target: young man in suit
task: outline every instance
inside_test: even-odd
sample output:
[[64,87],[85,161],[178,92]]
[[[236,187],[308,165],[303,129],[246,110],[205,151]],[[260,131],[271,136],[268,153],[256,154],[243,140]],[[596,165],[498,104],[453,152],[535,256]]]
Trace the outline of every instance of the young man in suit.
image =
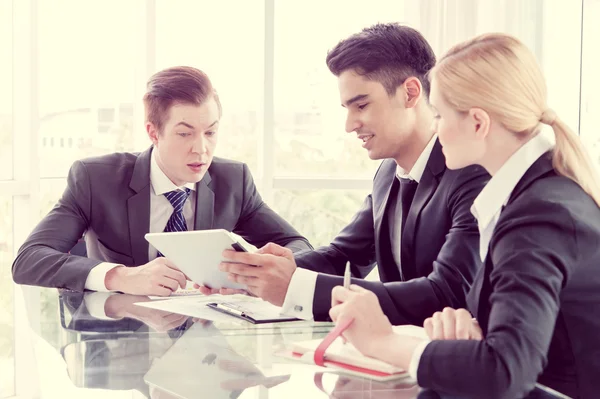
[[[441,147],[430,126],[435,118],[428,102],[429,84],[426,74],[435,65],[435,55],[426,40],[414,29],[396,24],[377,24],[342,41],[327,55],[327,66],[338,79],[342,107],[347,108],[346,132],[356,132],[370,159],[384,159],[374,178],[372,192],[352,220],[328,246],[294,255],[274,244],[262,249],[260,254],[225,254],[230,260],[247,264],[224,263],[221,268],[229,272],[232,280],[247,284],[251,292],[275,304],[283,306],[285,312],[300,318],[326,319],[330,308],[332,286],[341,285],[346,262],[351,262],[352,276],[364,279],[377,263],[381,282],[352,281],[375,292],[383,303],[394,302],[396,306],[387,307],[395,311],[387,315],[394,324],[422,324],[425,318],[446,306],[464,306],[466,294],[481,262],[478,255],[479,236],[476,221],[470,211],[471,205],[490,176],[481,167],[474,167],[453,171],[447,169]],[[268,271],[274,268],[288,270],[289,279],[275,280]],[[281,286],[279,290],[267,289],[273,285]]]
[[[343,335],[363,354],[407,370],[421,388],[444,392],[444,397],[477,398],[546,398],[544,385],[572,398],[598,398],[600,390],[600,253],[600,185],[595,168],[577,134],[548,106],[547,85],[534,53],[515,37],[501,33],[487,33],[454,45],[432,72],[431,102],[437,114],[435,129],[443,146],[448,167],[454,169],[476,164],[488,170],[492,177],[475,201],[472,208],[480,231],[480,254],[483,264],[475,278],[464,309],[446,308],[425,320],[424,327],[431,340],[394,334],[374,295],[358,286],[335,287],[332,294],[335,306],[330,311],[333,320],[339,323],[349,319],[354,321]],[[543,124],[554,134],[550,140],[542,130]],[[506,81],[523,82],[517,85],[505,85]],[[568,397],[556,394],[547,397]]]
[[[294,251],[312,248],[307,240],[263,202],[255,186],[248,167],[243,163],[212,157],[217,144],[221,105],[208,77],[198,69],[187,67],[174,67],[159,72],[150,78],[144,100],[146,115],[146,131],[153,145],[143,153],[116,153],[75,162],[70,170],[67,187],[58,203],[33,231],[20,249],[13,265],[13,277],[16,283],[69,289],[73,290],[118,291],[131,294],[168,296],[179,287],[185,287],[186,279],[182,272],[146,242],[144,235],[149,232],[224,229],[237,233],[254,245],[261,246],[269,242],[275,242]],[[88,257],[72,255],[68,252],[84,233]]]

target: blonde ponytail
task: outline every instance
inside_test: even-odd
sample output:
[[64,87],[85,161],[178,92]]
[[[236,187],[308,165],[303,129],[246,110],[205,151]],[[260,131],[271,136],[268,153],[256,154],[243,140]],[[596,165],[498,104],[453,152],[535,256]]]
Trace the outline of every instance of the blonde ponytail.
[[447,103],[460,112],[467,112],[474,107],[482,108],[507,129],[523,138],[537,134],[540,129],[540,122],[553,128],[556,139],[556,143],[553,155],[553,166],[558,173],[576,182],[600,207],[600,189],[595,170],[580,140],[552,110],[547,108],[547,88],[542,72],[533,54],[524,44],[514,37],[501,33],[491,33],[479,36],[455,46],[444,55],[430,73]]
[[594,167],[578,136],[561,120],[560,120],[552,110],[548,109],[542,115],[540,121],[545,124],[551,126],[555,134],[556,142],[553,154],[553,168],[560,174],[569,178],[581,186],[583,190],[591,196],[598,206],[600,206],[600,188]]

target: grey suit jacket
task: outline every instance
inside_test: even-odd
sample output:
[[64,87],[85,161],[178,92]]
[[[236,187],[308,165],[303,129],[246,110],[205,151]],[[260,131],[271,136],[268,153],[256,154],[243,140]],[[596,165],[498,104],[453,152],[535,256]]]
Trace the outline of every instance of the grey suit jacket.
[[[86,279],[91,269],[102,262],[112,262],[134,267],[148,263],[148,244],[143,235],[149,232],[150,216],[150,159],[152,148],[140,153],[117,153],[76,161],[69,172],[68,183],[62,197],[49,213],[36,227],[19,250],[12,268],[15,283],[62,288],[83,291]],[[215,229],[219,228],[235,232],[257,247],[272,242],[288,247],[294,251],[312,248],[307,240],[263,202],[255,186],[247,164],[215,157],[204,178],[196,184],[197,197],[194,230]],[[85,232],[88,258],[72,255],[68,253]]]

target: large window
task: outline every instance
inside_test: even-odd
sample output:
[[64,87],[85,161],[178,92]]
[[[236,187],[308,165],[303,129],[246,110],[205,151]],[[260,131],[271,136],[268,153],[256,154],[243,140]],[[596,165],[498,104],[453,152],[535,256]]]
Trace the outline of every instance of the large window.
[[[266,201],[317,246],[327,244],[349,222],[364,200],[379,162],[370,160],[353,133],[345,133],[345,111],[340,105],[337,81],[324,64],[327,53],[339,40],[377,22],[400,21],[421,31],[439,56],[457,42],[483,32],[504,31],[519,37],[534,51],[547,76],[550,106],[582,135],[600,167],[600,138],[593,115],[600,109],[600,58],[594,46],[600,41],[600,0],[575,1],[523,0],[373,0],[367,3],[358,0],[302,1],[257,0],[226,2],[199,0],[80,1],[76,0],[0,0],[0,225],[0,398],[20,392],[14,382],[13,286],[10,282],[10,268],[15,250],[36,222],[49,211],[63,191],[69,166],[77,159],[117,151],[140,151],[150,146],[143,125],[142,97],[148,77],[160,69],[177,65],[192,65],[208,73],[224,105],[217,155],[247,162]],[[42,291],[40,311],[50,314],[57,310]],[[582,43],[582,4],[585,8]]]
[[375,22],[407,21],[404,1],[370,1],[366,7],[362,2],[342,0],[330,1],[309,0],[301,2],[275,2],[274,59],[274,70],[275,174],[285,176],[371,177],[379,163],[368,158],[355,134],[348,134],[344,131],[345,115],[340,100],[335,79],[326,66],[325,59],[327,52],[341,39]]
[[263,104],[264,12],[264,4],[262,0],[254,0],[233,2],[222,2],[189,0],[166,1],[162,0],[156,4],[156,70],[179,65],[193,66],[207,73],[219,95],[223,110],[223,116],[219,129],[219,143],[216,151],[216,155],[245,161],[253,172],[258,166],[259,135],[263,127]]
[[13,147],[12,124],[12,97],[13,93],[12,88],[12,50],[13,52],[12,41],[13,37],[12,32],[12,1],[2,1],[0,4],[0,61],[0,95],[0,181],[3,180],[11,179],[13,174]]
[[584,141],[593,161],[600,170],[600,131],[598,127],[598,120],[597,116],[600,109],[600,76],[598,72],[600,69],[600,54],[598,51],[598,43],[600,43],[600,26],[597,22],[600,17],[600,0],[585,0],[584,7],[583,30],[581,91],[581,107],[580,128],[581,136]]
[[338,190],[324,189],[302,190],[280,189],[275,191],[273,205],[283,217],[306,236],[315,247],[329,244],[334,237],[351,221],[351,217],[359,210],[369,190]]
[[112,0],[97,2],[84,2],[76,0],[64,0],[59,3],[52,0],[39,0],[38,25],[39,69],[39,130],[38,134],[40,177],[65,177],[73,161],[80,158],[117,151],[130,151],[134,149],[133,135],[145,131],[133,132],[133,124],[135,39],[133,22],[137,17],[136,2]]
[[[0,398],[14,395],[14,310],[13,287],[10,271],[13,253],[13,201],[8,189],[0,189],[0,371]],[[13,34],[12,1],[0,1],[0,61],[0,123],[0,188],[4,184],[11,184],[7,181],[13,178],[13,132],[12,123],[13,93],[12,87],[13,77],[12,68]]]
[[[364,198],[355,198],[369,189],[350,191],[347,180],[354,178],[369,180],[380,163],[368,158],[355,133],[345,133],[345,110],[341,107],[336,78],[329,71],[325,62],[327,51],[335,46],[339,40],[365,27],[378,22],[400,21],[420,30],[430,43],[439,57],[455,43],[485,32],[500,31],[517,36],[533,50],[550,80],[549,89],[551,106],[561,110],[561,117],[576,125],[579,110],[578,93],[573,87],[578,87],[580,53],[577,45],[580,41],[581,2],[524,1],[514,0],[484,2],[475,0],[373,1],[365,8],[362,2],[345,0],[322,2],[309,0],[304,2],[274,3],[274,64],[273,75],[274,163],[275,189],[273,206],[316,245],[326,244],[350,219]],[[311,180],[330,179],[330,187],[338,190],[317,190],[306,187]],[[288,187],[295,181],[306,189],[302,190],[279,189],[280,180]],[[560,19],[564,26],[573,27],[557,33],[555,28]],[[355,205],[346,208],[347,200]]]
[[14,345],[13,288],[11,273],[13,237],[12,238],[13,215],[13,202],[11,197],[0,194],[0,371],[0,398],[13,395],[14,391]]

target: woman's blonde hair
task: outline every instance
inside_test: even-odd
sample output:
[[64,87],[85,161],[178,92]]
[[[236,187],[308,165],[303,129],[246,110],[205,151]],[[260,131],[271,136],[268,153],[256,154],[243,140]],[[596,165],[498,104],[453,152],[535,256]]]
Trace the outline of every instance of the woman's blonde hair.
[[481,108],[507,129],[523,137],[532,136],[539,133],[542,123],[551,126],[556,136],[556,143],[553,154],[553,167],[558,173],[571,179],[581,186],[594,200],[600,207],[600,190],[594,169],[579,138],[547,105],[547,90],[544,77],[532,52],[519,40],[509,35],[498,33],[480,35],[455,46],[446,53],[432,70],[431,75],[435,81],[444,100],[459,112],[465,112],[474,107]]

